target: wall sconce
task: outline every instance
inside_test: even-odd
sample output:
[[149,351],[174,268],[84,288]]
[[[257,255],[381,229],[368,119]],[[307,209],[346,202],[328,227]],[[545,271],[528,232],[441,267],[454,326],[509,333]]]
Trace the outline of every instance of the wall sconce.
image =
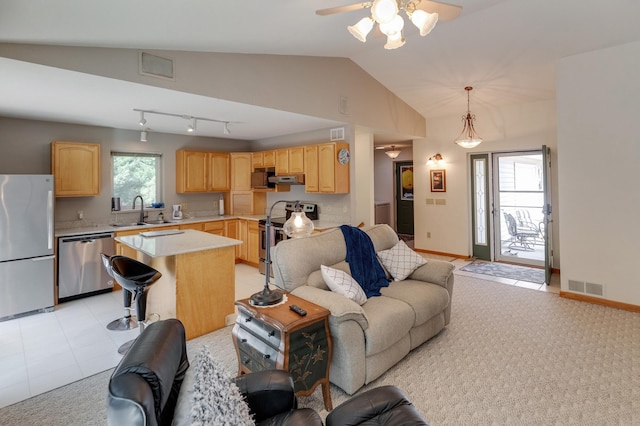
[[427,165],[431,167],[435,166],[444,166],[445,162],[445,161],[441,155],[441,154],[438,153],[428,158]]

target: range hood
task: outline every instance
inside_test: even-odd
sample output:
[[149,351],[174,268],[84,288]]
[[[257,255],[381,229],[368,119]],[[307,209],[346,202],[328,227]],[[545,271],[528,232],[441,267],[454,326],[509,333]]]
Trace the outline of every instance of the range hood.
[[294,174],[296,175],[280,176],[271,176],[267,179],[270,183],[281,184],[300,185],[304,185],[304,174]]

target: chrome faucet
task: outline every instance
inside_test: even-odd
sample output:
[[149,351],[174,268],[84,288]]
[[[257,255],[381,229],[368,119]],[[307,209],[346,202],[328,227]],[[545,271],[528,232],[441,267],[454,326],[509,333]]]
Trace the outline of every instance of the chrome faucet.
[[140,212],[139,223],[143,223],[145,218],[144,211],[144,203],[143,198],[139,195],[138,195],[134,198],[133,203],[133,207],[131,208],[135,209],[136,207],[136,201],[139,197],[141,206],[140,207]]

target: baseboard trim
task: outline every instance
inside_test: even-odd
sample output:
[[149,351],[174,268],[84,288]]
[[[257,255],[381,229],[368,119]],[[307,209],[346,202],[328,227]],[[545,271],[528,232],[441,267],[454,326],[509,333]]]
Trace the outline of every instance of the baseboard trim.
[[471,258],[467,255],[463,255],[451,253],[435,251],[416,248],[414,248],[414,251],[419,252],[430,254],[438,255],[456,258],[461,259],[469,259]]
[[604,299],[584,295],[571,292],[561,291],[560,292],[560,297],[604,306],[633,312],[640,313],[640,306]]

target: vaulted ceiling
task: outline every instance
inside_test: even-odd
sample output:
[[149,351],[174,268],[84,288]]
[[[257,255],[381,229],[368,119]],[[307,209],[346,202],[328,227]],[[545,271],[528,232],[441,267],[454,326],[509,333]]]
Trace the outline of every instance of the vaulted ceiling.
[[[365,44],[351,36],[345,29],[369,13],[362,10],[327,16],[317,16],[314,10],[348,4],[350,0],[258,0],[228,1],[116,0],[105,2],[78,0],[59,0],[54,3],[46,0],[3,0],[0,4],[0,42],[81,46],[342,57],[349,58],[429,120],[441,116],[464,113],[466,109],[465,85],[473,85],[472,106],[489,108],[555,99],[555,67],[560,58],[588,51],[640,40],[640,2],[629,0],[587,1],[581,0],[448,0],[463,7],[460,17],[452,22],[440,22],[428,36],[422,38],[409,22],[405,28],[406,45],[396,50],[384,50],[384,38],[371,35]],[[261,108],[54,69],[0,58],[0,115],[125,128],[137,99],[152,97],[160,110],[178,110],[184,114],[199,115],[202,110],[223,115],[224,121],[255,121],[255,125],[233,133],[230,137],[250,140],[332,126],[339,123]],[[217,126],[203,126],[201,134],[224,138]],[[167,132],[184,133],[183,125]]]

